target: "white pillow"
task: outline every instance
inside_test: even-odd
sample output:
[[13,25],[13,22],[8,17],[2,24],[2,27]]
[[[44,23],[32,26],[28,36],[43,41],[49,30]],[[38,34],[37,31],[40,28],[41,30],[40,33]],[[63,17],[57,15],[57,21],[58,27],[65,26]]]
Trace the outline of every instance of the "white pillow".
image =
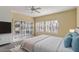
[[75,31],[76,32],[79,34],[79,28],[76,28]]

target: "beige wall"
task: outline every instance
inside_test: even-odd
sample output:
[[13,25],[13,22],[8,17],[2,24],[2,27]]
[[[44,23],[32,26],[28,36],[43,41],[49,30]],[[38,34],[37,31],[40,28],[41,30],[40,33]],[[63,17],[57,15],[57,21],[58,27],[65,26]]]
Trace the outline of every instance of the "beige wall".
[[22,20],[28,22],[32,22],[33,24],[33,33],[32,33],[34,36],[34,21],[33,17],[27,16],[23,14],[15,12],[13,12],[11,13],[12,19],[12,31],[14,31],[14,21],[19,20],[19,21]]
[[59,21],[59,30],[58,34],[50,33],[42,32],[44,33],[36,33],[35,31],[35,35],[42,34],[48,34],[60,36],[64,36],[65,34],[69,32],[69,29],[77,27],[76,26],[76,9],[72,9],[72,10],[65,11],[57,13],[44,16],[42,16],[34,18],[35,20],[35,22],[44,21],[51,20],[55,20],[55,19]]
[[[22,14],[18,13],[14,12],[16,13],[12,12],[12,22],[14,22],[14,20],[22,20],[29,21],[33,22],[33,35],[46,34],[55,35],[59,36],[63,36],[70,31],[69,30],[69,29],[74,28],[76,27],[76,14],[78,15],[76,12],[76,9],[74,9],[70,10],[61,12],[48,15],[37,17],[33,17],[35,18],[27,16],[26,16]],[[59,22],[59,30],[58,34],[53,33],[41,32],[43,33],[39,32],[41,33],[36,33],[35,26],[34,26],[36,22],[43,21],[48,21],[49,20],[58,20]],[[77,21],[77,26],[79,26],[79,22],[78,24],[79,20]],[[78,7],[77,12],[79,13],[79,9]],[[79,17],[77,17],[77,18],[78,20],[79,19]],[[13,28],[13,30],[14,30],[14,29]]]
[[79,27],[79,6],[77,9],[77,27]]

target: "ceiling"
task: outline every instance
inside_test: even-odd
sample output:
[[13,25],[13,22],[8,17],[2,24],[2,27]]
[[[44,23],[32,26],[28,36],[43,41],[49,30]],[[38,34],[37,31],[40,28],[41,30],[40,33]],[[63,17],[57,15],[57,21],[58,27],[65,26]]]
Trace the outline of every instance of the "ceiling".
[[35,13],[31,13],[31,9],[30,11],[31,6],[9,6],[11,7],[7,7],[12,11],[16,11],[17,13],[17,11],[28,16],[30,16],[34,17],[46,15],[59,12],[71,9],[76,8],[75,6],[35,6],[35,8],[40,7],[41,9],[37,11],[40,11],[40,13],[34,12]]
[[71,9],[76,8],[72,6],[68,7],[68,6],[63,7],[65,6],[36,6],[41,8],[39,11],[41,12],[39,13],[34,12],[36,13],[30,13],[30,10],[28,10],[29,7],[26,8],[27,12],[28,15],[33,16],[33,17],[46,15],[59,12]]

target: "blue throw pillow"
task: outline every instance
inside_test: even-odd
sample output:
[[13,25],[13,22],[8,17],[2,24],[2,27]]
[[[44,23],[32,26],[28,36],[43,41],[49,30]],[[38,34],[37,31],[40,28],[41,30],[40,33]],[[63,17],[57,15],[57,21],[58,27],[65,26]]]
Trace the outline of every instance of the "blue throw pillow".
[[72,40],[74,40],[78,35],[78,33],[77,32],[73,32],[73,33],[70,32],[65,36],[64,41],[64,45],[66,48],[71,47],[72,47]]
[[79,35],[77,32],[70,32],[66,35],[69,36],[73,37],[72,38]]
[[64,39],[64,46],[67,48],[72,46],[72,37],[70,36],[66,36]]
[[74,39],[78,36],[79,36],[79,34],[77,32],[73,32],[72,35],[73,40]]
[[79,36],[77,36],[73,39],[72,44],[72,50],[76,52],[79,52]]
[[65,35],[65,37],[70,36],[72,37],[72,33],[70,31],[69,33]]

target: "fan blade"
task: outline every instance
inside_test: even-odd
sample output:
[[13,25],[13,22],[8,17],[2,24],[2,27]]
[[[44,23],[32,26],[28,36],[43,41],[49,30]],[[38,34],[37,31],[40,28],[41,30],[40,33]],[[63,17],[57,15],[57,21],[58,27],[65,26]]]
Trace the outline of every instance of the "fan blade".
[[42,9],[40,8],[35,8],[38,9]]
[[34,6],[31,7],[34,8]]
[[35,12],[41,13],[39,11],[35,10]]
[[32,12],[34,10],[34,6],[32,6],[31,8]]

